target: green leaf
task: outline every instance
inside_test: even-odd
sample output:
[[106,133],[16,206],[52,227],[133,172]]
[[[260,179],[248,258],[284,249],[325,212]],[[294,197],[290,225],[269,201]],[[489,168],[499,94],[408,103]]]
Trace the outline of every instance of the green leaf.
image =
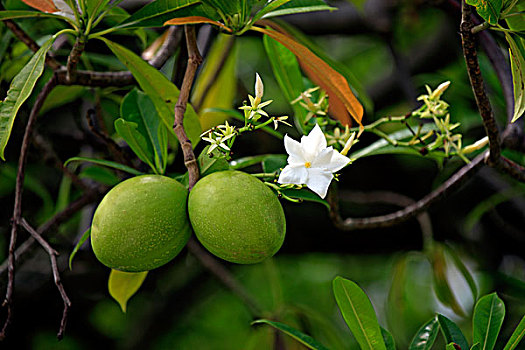
[[453,343],[450,343],[446,345],[446,350],[457,350],[455,346],[457,344]]
[[301,189],[291,189],[281,190],[281,194],[282,193],[287,196],[292,198],[299,199],[303,201],[313,202],[323,204],[329,211],[330,207],[330,204],[325,200],[321,198],[316,194],[305,188]]
[[378,321],[372,305],[368,297],[362,289],[355,283],[341,277],[336,277],[333,282],[333,289],[336,300],[340,310],[348,326],[362,349],[374,349],[386,350]]
[[109,277],[108,284],[108,289],[111,296],[118,302],[122,310],[125,314],[128,300],[136,293],[142,284],[145,279],[147,275],[148,271],[140,272],[136,273],[132,272],[125,272],[112,269]]
[[72,269],[72,263],[74,258],[76,254],[80,248],[86,241],[90,236],[91,234],[91,228],[87,229],[89,230],[86,230],[79,241],[75,246],[73,250],[70,255],[69,260],[69,267],[71,271]]
[[303,92],[304,88],[302,77],[298,62],[294,54],[281,44],[275,40],[265,35],[263,38],[263,43],[275,77],[287,101],[289,102],[294,112],[294,121],[297,128],[301,133],[305,134],[304,125],[305,119],[307,114],[304,108],[297,104],[291,104],[290,102],[294,100]]
[[387,330],[382,327],[380,327],[382,336],[387,350],[396,350],[395,341],[391,333]]
[[87,167],[82,170],[79,174],[79,178],[83,179],[86,178],[90,179],[109,186],[114,186],[119,182],[119,178],[111,171],[107,169],[95,166],[90,166],[92,167]]
[[[180,92],[177,87],[160,72],[131,51],[120,45],[103,38],[102,39],[116,56],[131,72],[144,92],[148,95],[153,102],[162,120],[170,132],[173,133],[174,109],[176,103]],[[187,135],[194,148],[200,140],[201,128],[198,117],[192,106],[188,103],[183,124]]]
[[257,324],[267,324],[277,329],[290,336],[305,346],[310,349],[317,350],[329,350],[327,348],[309,336],[289,326],[279,322],[263,319],[252,322],[252,325]]
[[7,11],[0,11],[0,20],[12,19],[27,18],[32,18],[49,17],[61,19],[65,19],[65,17],[58,15],[50,13],[43,12],[37,11],[12,10],[11,10]]
[[135,169],[122,164],[110,161],[83,157],[73,157],[64,162],[64,167],[73,162],[88,162],[109,167],[129,173],[137,176],[145,174]]
[[275,155],[268,155],[262,162],[262,164],[263,172],[268,173],[273,173],[277,171],[281,168],[284,168],[287,164],[287,155],[281,154],[277,154]]
[[[236,37],[220,33],[214,41],[213,45],[209,51],[195,84],[192,95],[192,103],[196,101],[202,101],[198,107],[200,111],[206,111],[199,114],[200,120],[203,130],[207,130],[215,126],[223,123],[228,117],[228,113],[206,110],[211,107],[218,108],[231,109],[237,92],[236,66],[237,60],[237,54],[235,44],[231,42]],[[220,73],[216,75],[222,61],[223,64]]]
[[241,158],[234,160],[233,159],[230,163],[230,167],[235,170],[242,169],[261,163],[263,163],[266,159],[273,158],[286,157],[285,155],[275,154],[262,154],[264,155],[250,156]]
[[438,318],[434,317],[423,325],[417,332],[411,342],[409,346],[409,350],[430,350],[432,347],[435,341],[439,331],[439,324],[437,319]]
[[476,343],[469,349],[472,350],[481,350],[481,346],[480,343]]
[[505,314],[505,307],[503,301],[498,297],[496,293],[493,293],[480,298],[476,304],[473,317],[473,343],[480,343],[481,350],[492,350],[496,342]]
[[207,153],[209,146],[206,146],[201,153],[198,158],[198,163],[201,177],[203,177],[219,171],[229,170],[230,168],[228,161],[223,157],[221,157],[219,152],[215,150],[211,152],[211,154]]
[[[363,157],[385,154],[398,154],[421,155],[418,150],[408,147],[394,146],[384,139],[381,139],[364,148],[351,154],[349,158],[353,160],[356,160]],[[387,135],[392,140],[398,141],[413,137],[412,131],[404,129]],[[443,152],[434,151],[424,156],[432,159],[439,160],[446,157]],[[421,133],[425,133],[436,128],[434,124],[426,124],[421,128]]]
[[43,72],[46,55],[56,37],[53,37],[46,41],[30,60],[14,78],[12,81],[5,100],[0,105],[0,158],[5,161],[4,152],[6,146],[9,139],[15,118],[20,107],[26,100],[30,96],[37,81]]
[[522,43],[521,39],[517,36],[515,41],[513,36],[507,33],[504,33],[509,44],[509,55],[511,63],[511,69],[513,80],[514,104],[514,113],[511,122],[514,122],[520,118],[525,111],[525,57],[524,59],[525,51],[517,45]]
[[144,162],[149,165],[152,170],[157,174],[157,170],[153,164],[153,154],[152,150],[148,147],[148,143],[146,139],[137,129],[138,128],[137,124],[132,122],[128,122],[121,118],[120,118],[115,121],[114,125],[117,132],[126,142],[137,156]]
[[275,1],[267,2],[267,3],[263,8],[256,13],[252,20],[252,23],[254,23],[260,19],[265,15],[268,13],[276,10],[281,6],[291,1],[292,0],[273,0]]
[[484,20],[493,25],[496,25],[498,22],[503,4],[503,0],[466,0],[466,3],[470,5],[475,6],[478,13]]
[[447,343],[455,343],[461,347],[461,350],[466,350],[470,348],[467,341],[463,334],[457,325],[453,321],[440,314],[436,316],[440,326],[440,328]]
[[[149,3],[119,24],[118,27],[162,27],[167,20],[177,17],[183,17],[191,15],[189,13],[179,11],[182,9],[188,10],[189,7],[193,8],[202,1],[198,0],[157,0]],[[176,15],[181,12],[181,15]]]
[[154,163],[157,173],[162,174],[165,172],[167,157],[168,137],[166,128],[162,122],[152,101],[146,94],[134,89],[124,97],[121,106],[121,116],[125,121],[137,124],[137,130],[146,140],[148,152],[152,153],[154,157]]
[[267,18],[285,15],[287,15],[317,11],[330,11],[337,10],[337,8],[329,6],[322,0],[292,0],[279,7],[278,9],[272,11],[268,11],[262,18]]
[[515,349],[522,339],[525,334],[525,316],[524,316],[514,331],[506,345],[504,349],[505,350],[511,350]]

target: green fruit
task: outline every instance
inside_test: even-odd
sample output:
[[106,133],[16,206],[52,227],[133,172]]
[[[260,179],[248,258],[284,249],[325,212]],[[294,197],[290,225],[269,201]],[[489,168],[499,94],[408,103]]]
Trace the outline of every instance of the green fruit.
[[170,178],[158,175],[146,175],[136,177],[123,181],[108,192],[99,205],[94,215],[91,231],[91,240],[93,251],[100,262],[113,269],[129,272],[137,272],[150,270],[158,267],[170,261],[180,252],[187,242],[191,234],[191,230],[187,216],[187,190],[182,184]]
[[236,263],[247,264],[258,263],[269,257],[273,256],[280,248],[284,240],[286,226],[284,213],[281,205],[275,194],[265,185],[261,181],[250,175],[239,171],[222,171],[206,176],[197,183],[190,193],[188,204],[188,212],[192,226],[197,237],[204,247],[217,256],[225,260]]

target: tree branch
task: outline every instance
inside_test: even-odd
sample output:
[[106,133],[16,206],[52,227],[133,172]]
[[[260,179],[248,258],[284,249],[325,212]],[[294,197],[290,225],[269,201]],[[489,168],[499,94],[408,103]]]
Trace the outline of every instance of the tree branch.
[[195,28],[192,26],[185,26],[185,31],[188,53],[188,61],[186,70],[181,88],[179,97],[175,107],[175,115],[173,129],[179,141],[184,157],[184,162],[189,174],[189,190],[191,190],[199,178],[199,170],[198,166],[191,142],[188,138],[183,125],[184,115],[195,76],[198,66],[202,63],[202,58],[199,53],[196,41]]
[[71,302],[68,297],[65,291],[61,281],[60,276],[58,269],[56,257],[60,254],[51,247],[47,241],[23,218],[22,218],[20,222],[27,232],[29,232],[34,239],[45,249],[48,254],[50,258],[53,275],[55,284],[62,298],[64,303],[64,307],[61,321],[59,330],[57,334],[57,339],[62,339],[63,337],[67,321],[68,311],[71,306]]
[[462,18],[460,26],[460,32],[462,40],[462,45],[463,51],[471,86],[473,90],[477,106],[480,114],[482,118],[485,131],[489,139],[489,145],[490,151],[488,159],[490,165],[494,165],[498,163],[501,152],[498,128],[495,121],[492,108],[488,97],[486,93],[477,55],[477,51],[475,45],[475,37],[471,30],[473,26],[471,19],[470,7],[462,0]]
[[10,323],[12,315],[12,297],[14,288],[15,262],[15,258],[14,254],[16,245],[18,225],[20,224],[23,188],[25,173],[25,166],[33,127],[40,110],[49,94],[57,84],[57,79],[54,73],[50,80],[46,83],[44,87],[37,97],[36,101],[31,111],[26,127],[23,139],[19,158],[15,191],[15,198],[10,239],[8,257],[8,281],[5,298],[2,306],[7,308],[7,316],[4,325],[0,334],[0,340],[5,338],[7,329]]
[[456,189],[480,169],[487,154],[487,152],[479,155],[452,176],[435,190],[420,200],[409,205],[402,209],[392,213],[375,217],[342,219],[339,210],[337,194],[332,190],[328,199],[331,205],[330,216],[336,227],[344,231],[350,231],[358,229],[366,229],[382,227],[388,227],[405,221],[419,214],[424,211],[431,205]]

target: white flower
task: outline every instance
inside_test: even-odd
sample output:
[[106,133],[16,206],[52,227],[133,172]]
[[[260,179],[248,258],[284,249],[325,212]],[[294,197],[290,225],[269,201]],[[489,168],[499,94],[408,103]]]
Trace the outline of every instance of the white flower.
[[333,173],[339,171],[349,163],[350,159],[342,155],[331,147],[327,147],[327,142],[325,136],[317,124],[308,136],[303,136],[300,143],[292,139],[286,135],[284,139],[285,148],[289,155],[288,160],[288,165],[284,168],[279,177],[278,183],[285,184],[306,184],[306,186],[322,198],[325,198],[329,186],[333,178]]

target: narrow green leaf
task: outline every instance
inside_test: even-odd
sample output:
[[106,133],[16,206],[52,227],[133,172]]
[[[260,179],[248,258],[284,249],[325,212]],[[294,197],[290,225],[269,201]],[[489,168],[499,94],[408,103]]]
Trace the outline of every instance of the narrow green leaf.
[[144,162],[149,165],[152,170],[157,173],[157,170],[153,164],[153,153],[151,149],[152,148],[148,148],[148,143],[144,136],[137,130],[138,127],[136,123],[128,122],[121,118],[120,118],[115,121],[114,125],[117,132],[126,142],[137,156]]
[[72,269],[72,263],[74,258],[76,254],[80,248],[86,241],[90,236],[91,232],[91,228],[87,229],[79,241],[75,246],[73,250],[70,255],[69,260],[69,267],[71,271]]
[[233,169],[237,170],[247,168],[247,167],[262,163],[267,159],[269,158],[273,158],[286,157],[285,155],[275,154],[262,154],[264,155],[250,156],[249,156],[241,158],[234,160],[231,161],[230,164],[231,169]]
[[295,100],[304,90],[303,79],[297,59],[293,53],[277,41],[265,35],[263,38],[263,43],[275,77],[285,97],[291,106],[294,112],[294,122],[299,131],[304,134],[304,124],[306,116],[306,110],[297,104],[291,104],[291,101]]
[[423,325],[417,332],[411,342],[409,346],[409,350],[430,350],[434,344],[439,331],[439,323],[436,317],[434,317]]
[[387,350],[396,350],[395,341],[391,333],[387,330],[382,327],[380,327],[382,336]]
[[473,343],[480,343],[481,350],[492,350],[496,342],[505,314],[505,307],[503,301],[498,297],[496,293],[493,293],[480,298],[476,304],[473,317]]
[[447,343],[455,343],[462,348],[460,350],[466,350],[470,348],[467,341],[463,334],[457,325],[453,321],[440,314],[436,316],[440,326],[440,328]]
[[329,6],[322,0],[292,0],[281,6],[277,9],[272,11],[267,12],[262,18],[269,18],[278,16],[319,11],[330,11],[337,10],[337,8]]
[[[190,6],[193,7],[201,2],[200,0],[156,0],[149,3],[119,24],[119,27],[127,27],[144,26],[161,27],[168,20],[177,17],[177,12]],[[187,16],[190,14],[183,13],[181,17]]]
[[481,346],[480,343],[476,343],[469,349],[472,350],[481,350]]
[[37,81],[43,72],[45,59],[47,53],[55,39],[54,37],[46,41],[19,73],[13,79],[4,101],[0,105],[0,158],[5,161],[4,152],[6,146],[9,139],[15,118],[20,107],[26,100],[30,96]]
[[[122,63],[130,70],[142,89],[149,97],[153,102],[159,115],[169,131],[173,134],[174,108],[180,92],[177,87],[160,72],[146,62],[140,57],[131,51],[120,45],[103,38],[102,39]],[[184,129],[194,148],[200,140],[201,128],[199,119],[192,106],[188,103],[184,119]]]
[[524,50],[520,50],[518,43],[521,39],[517,36],[515,41],[513,36],[507,33],[504,33],[509,44],[509,55],[511,63],[511,69],[513,80],[514,104],[514,110],[513,117],[511,122],[514,122],[522,116],[525,111],[525,63]]
[[466,3],[470,5],[475,6],[478,13],[484,20],[493,25],[496,25],[499,19],[501,11],[503,4],[503,0],[466,0]]
[[455,266],[463,276],[468,284],[472,294],[474,300],[478,299],[478,291],[476,283],[472,275],[466,266],[458,255],[449,246],[445,246],[446,252],[451,256]]
[[268,13],[276,10],[281,6],[291,1],[292,0],[273,0],[275,1],[267,2],[267,3],[263,8],[256,13],[252,20],[253,24],[254,23],[260,19]]
[[132,168],[122,164],[110,161],[83,157],[73,157],[64,162],[64,167],[73,162],[88,162],[109,167],[129,173],[137,176],[140,175],[144,175],[144,173]]
[[33,18],[48,17],[61,19],[65,19],[65,17],[49,13],[38,11],[13,10],[8,10],[10,11],[0,11],[0,20],[14,19],[25,18]]
[[333,289],[336,300],[340,310],[348,326],[362,349],[386,350],[378,321],[372,305],[368,297],[362,289],[355,283],[341,277],[336,277],[333,282]]
[[132,272],[125,272],[112,269],[109,277],[108,284],[108,289],[110,294],[119,304],[121,308],[124,313],[126,312],[127,303],[130,298],[135,294],[143,283],[147,275],[148,271],[140,272],[136,273]]
[[329,350],[327,348],[309,336],[289,326],[279,322],[263,319],[252,322],[252,325],[257,324],[266,324],[271,326],[277,329],[290,336],[308,348],[314,350]]
[[504,349],[505,350],[514,350],[520,342],[524,336],[525,334],[525,316],[524,316],[514,331],[506,345]]
[[79,174],[79,178],[83,179],[86,178],[90,179],[109,186],[115,186],[119,182],[119,178],[111,171],[107,169],[96,166],[91,166],[83,169]]

